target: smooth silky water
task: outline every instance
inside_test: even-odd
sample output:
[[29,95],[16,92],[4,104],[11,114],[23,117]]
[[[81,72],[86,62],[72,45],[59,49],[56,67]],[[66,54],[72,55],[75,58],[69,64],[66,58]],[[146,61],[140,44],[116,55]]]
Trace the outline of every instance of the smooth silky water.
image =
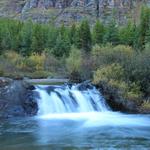
[[39,93],[39,98],[37,98],[39,110],[37,117],[25,118],[20,118],[10,119],[6,121],[2,121],[0,124],[0,150],[68,150],[108,150],[118,149],[122,150],[126,149],[141,150],[150,150],[150,115],[134,115],[124,114],[117,112],[113,112],[107,105],[104,99],[101,94],[93,87],[87,88],[79,91],[79,85],[75,85],[71,87],[63,85],[65,86],[37,86],[35,91]]

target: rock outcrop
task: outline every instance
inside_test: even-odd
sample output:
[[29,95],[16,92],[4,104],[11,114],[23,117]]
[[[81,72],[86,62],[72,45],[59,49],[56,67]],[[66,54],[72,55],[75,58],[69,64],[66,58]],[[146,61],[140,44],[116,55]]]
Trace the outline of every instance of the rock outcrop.
[[35,97],[38,96],[36,92],[32,90],[35,88],[23,81],[19,80],[14,80],[6,78],[0,78],[0,118],[18,117],[25,116],[32,116],[36,114],[38,110],[38,107]]
[[135,102],[128,99],[125,99],[122,95],[119,90],[113,87],[112,87],[106,83],[104,82],[100,82],[97,86],[97,87],[104,97],[106,99],[107,103],[113,111],[118,111],[128,113],[143,113],[142,111],[140,112],[140,108],[139,104]]
[[145,4],[150,4],[150,0],[10,0],[2,0],[0,7],[0,16],[17,18],[23,20],[31,19],[31,17],[34,21],[43,22],[48,22],[52,20],[58,23],[62,22],[68,24],[73,22],[80,21],[86,17],[89,21],[93,22],[96,18],[99,18],[104,21],[107,21],[112,18],[112,16],[116,18],[118,22],[119,23],[123,23],[127,21],[127,19],[133,17],[138,18],[138,13],[142,4],[147,3]]

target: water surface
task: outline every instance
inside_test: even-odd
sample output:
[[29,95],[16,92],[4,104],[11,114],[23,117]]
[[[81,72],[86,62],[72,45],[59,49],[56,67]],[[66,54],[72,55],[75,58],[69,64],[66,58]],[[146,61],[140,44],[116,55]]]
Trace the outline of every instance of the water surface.
[[0,150],[62,150],[108,150],[113,150],[117,149],[124,150],[130,149],[137,150],[149,150],[150,144],[150,115],[125,115],[118,113],[108,112],[110,113],[99,113],[83,113],[54,115],[48,115],[40,117],[11,119],[0,123]]

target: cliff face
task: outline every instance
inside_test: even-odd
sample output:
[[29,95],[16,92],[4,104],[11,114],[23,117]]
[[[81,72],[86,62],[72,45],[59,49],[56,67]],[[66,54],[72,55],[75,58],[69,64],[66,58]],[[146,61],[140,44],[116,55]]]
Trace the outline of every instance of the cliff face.
[[145,3],[148,4],[150,3],[150,0],[10,0],[1,0],[0,5],[0,16],[6,17],[10,17],[24,20],[29,19],[29,18],[35,20],[33,21],[43,22],[54,21],[57,23],[63,22],[69,24],[67,23],[77,22],[81,20],[86,17],[88,19],[92,22],[97,18],[99,18],[105,21],[109,20],[112,16],[116,18],[117,19],[119,23],[124,23],[128,18],[133,17],[133,13],[137,15],[140,6]]

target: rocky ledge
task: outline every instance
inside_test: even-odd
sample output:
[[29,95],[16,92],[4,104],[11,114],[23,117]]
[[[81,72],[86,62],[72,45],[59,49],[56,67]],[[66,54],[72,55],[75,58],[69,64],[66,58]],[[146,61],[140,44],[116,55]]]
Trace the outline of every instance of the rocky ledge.
[[101,82],[100,83],[96,85],[96,86],[102,94],[104,97],[107,103],[111,108],[114,111],[118,111],[126,113],[131,113],[138,114],[136,113],[143,114],[150,114],[150,108],[145,108],[143,109],[141,101],[140,104],[138,101],[134,101],[129,99],[125,99],[122,95],[119,90],[113,87],[110,87],[107,83]]
[[[20,117],[30,116],[34,116],[37,114],[38,110],[38,106],[37,102],[38,94],[35,90],[35,88],[29,80],[14,80],[7,78],[1,78],[0,76],[0,118]],[[117,111],[129,113],[141,113],[146,114],[150,113],[150,109],[141,109],[141,105],[133,101],[129,100],[123,98],[116,89],[109,86],[106,84],[103,83],[96,85],[99,90],[102,94],[106,100],[107,104],[111,107],[113,111]],[[78,87],[81,91],[82,90],[93,87],[89,80],[85,82],[81,83],[80,83]]]
[[7,78],[0,78],[0,118],[18,117],[27,116],[32,116],[36,114],[38,110],[38,106],[36,101],[34,98],[39,95],[34,91],[34,86],[32,86],[28,83],[24,81],[20,80],[14,80]]

